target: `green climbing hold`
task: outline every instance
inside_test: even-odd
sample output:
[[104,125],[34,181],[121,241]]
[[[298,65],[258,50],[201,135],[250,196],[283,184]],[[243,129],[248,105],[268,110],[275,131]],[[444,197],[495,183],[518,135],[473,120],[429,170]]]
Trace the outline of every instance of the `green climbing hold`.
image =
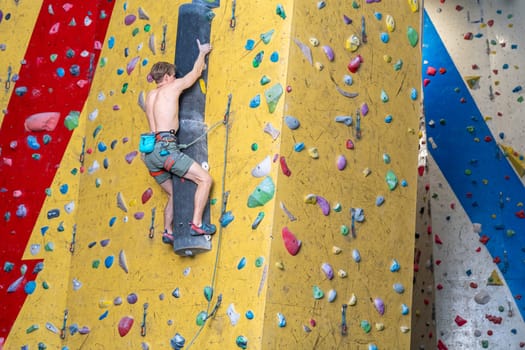
[[265,177],[262,181],[250,195],[247,204],[249,208],[253,208],[258,206],[262,206],[264,205],[273,198],[275,191],[275,186],[271,177]]
[[263,265],[264,261],[264,257],[261,256],[259,257],[255,260],[255,266],[259,268],[260,267]]
[[270,78],[265,75],[262,78],[261,76],[260,83],[261,85],[265,85],[269,83],[271,80]]
[[204,289],[204,295],[206,299],[208,302],[211,301],[213,295],[213,291],[212,287],[208,286],[207,285]]
[[349,234],[349,230],[347,226],[345,225],[341,225],[340,232],[343,236],[347,236]]
[[134,28],[132,32],[132,36],[136,36],[139,32],[139,29],[138,28]]
[[100,261],[101,260],[97,259],[93,261],[92,264],[92,268],[97,269],[98,269],[98,268],[100,265]]
[[314,286],[313,289],[313,297],[318,300],[323,298],[324,297],[324,293],[318,286]]
[[279,83],[278,83],[265,91],[265,95],[269,110],[269,113],[273,113],[275,110],[280,98],[281,97],[283,93],[283,89],[281,84]]
[[395,189],[398,183],[398,181],[397,177],[393,171],[392,170],[388,170],[386,174],[386,180],[388,187],[391,191]]
[[284,9],[282,5],[283,4],[278,4],[276,8],[276,14],[280,16],[282,19],[286,19],[286,14]]
[[371,327],[370,323],[366,320],[362,320],[360,323],[360,327],[362,328],[365,333],[369,333],[371,331]]
[[147,32],[149,32],[151,28],[151,25],[150,24],[146,24],[144,27],[144,31]]
[[470,169],[465,169],[464,173],[466,174],[464,175],[470,176],[472,174],[472,170]]
[[64,121],[64,124],[68,130],[72,131],[74,129],[79,126],[79,120],[80,112],[76,111],[70,111],[68,115],[66,117]]
[[205,325],[204,324],[207,318],[207,313],[205,311],[201,311],[197,316],[196,320],[196,324],[199,326]]
[[274,32],[274,29],[273,29],[269,31],[260,35],[260,37],[264,44],[268,44],[271,40],[272,36]]
[[413,27],[409,26],[407,30],[407,34],[408,40],[411,46],[414,47],[417,45],[418,41],[418,34],[417,32]]

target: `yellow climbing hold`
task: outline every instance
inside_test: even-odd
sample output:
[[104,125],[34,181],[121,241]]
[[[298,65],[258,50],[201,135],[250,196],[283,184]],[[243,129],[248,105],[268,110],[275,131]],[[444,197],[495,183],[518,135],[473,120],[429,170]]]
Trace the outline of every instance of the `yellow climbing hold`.
[[305,196],[304,202],[307,204],[316,204],[317,202],[317,196],[313,194],[309,194]]
[[311,158],[316,159],[320,158],[319,157],[318,149],[315,147],[311,147],[313,148],[309,148],[308,152]]
[[487,285],[498,286],[502,286],[503,284],[503,283],[499,275],[496,270],[493,270],[487,281]]
[[202,93],[205,94],[206,94],[207,91],[206,86],[204,79],[200,78],[199,81],[199,85]]
[[519,155],[511,146],[507,146],[502,144],[499,144],[503,151],[505,156],[506,156],[513,167],[520,177],[523,177],[525,174],[525,159],[524,157]]
[[474,89],[480,86],[479,85],[480,76],[465,76],[465,78],[466,82],[470,89]]
[[345,49],[349,51],[354,52],[359,48],[360,44],[360,40],[358,36],[354,34],[347,38],[347,39],[345,43]]
[[408,0],[409,8],[410,6],[411,11],[415,13],[416,12],[419,10],[419,5],[418,0]]
[[392,15],[387,15],[385,20],[387,28],[387,29],[389,32],[393,32],[395,29],[395,21]]
[[383,55],[383,58],[386,63],[390,63],[392,61],[392,57],[389,55]]

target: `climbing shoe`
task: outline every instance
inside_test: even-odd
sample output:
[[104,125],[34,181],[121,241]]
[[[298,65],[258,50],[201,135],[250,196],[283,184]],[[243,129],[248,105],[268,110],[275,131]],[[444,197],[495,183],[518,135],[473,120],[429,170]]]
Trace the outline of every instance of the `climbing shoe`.
[[162,235],[162,242],[166,244],[173,244],[174,242],[174,238],[173,234],[167,232],[167,230],[165,230]]
[[208,224],[204,223],[199,227],[192,223],[190,223],[191,229],[191,235],[194,236],[209,235],[213,235],[216,231],[216,226],[212,224]]

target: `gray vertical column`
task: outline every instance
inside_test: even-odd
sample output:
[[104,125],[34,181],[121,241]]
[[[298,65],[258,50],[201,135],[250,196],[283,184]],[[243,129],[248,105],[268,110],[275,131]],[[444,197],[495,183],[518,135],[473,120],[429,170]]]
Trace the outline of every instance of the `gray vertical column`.
[[[211,22],[214,15],[210,8],[218,6],[219,1],[210,2],[205,0],[200,0],[192,3],[181,5],[179,11],[175,58],[176,72],[177,77],[185,76],[192,69],[199,52],[196,39],[203,43],[210,42]],[[196,186],[193,182],[174,177],[173,181],[174,197],[174,250],[176,254],[183,256],[191,256],[211,250],[211,242],[200,236],[191,236],[189,223],[192,219]],[[204,119],[206,97],[201,88],[198,81],[181,95],[179,103],[179,113],[180,125],[177,137],[180,144],[186,144],[190,143],[206,132],[207,128]],[[200,164],[208,161],[207,137],[203,137],[197,142],[183,151]],[[205,209],[203,221],[208,223],[210,219],[209,204]],[[202,79],[207,82],[207,69],[202,73]]]

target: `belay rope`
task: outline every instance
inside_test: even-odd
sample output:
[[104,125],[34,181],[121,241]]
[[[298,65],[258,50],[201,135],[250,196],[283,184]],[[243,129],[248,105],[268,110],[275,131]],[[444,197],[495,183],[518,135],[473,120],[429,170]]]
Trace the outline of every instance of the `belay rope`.
[[[221,202],[221,217],[226,211],[227,197],[228,195],[225,190],[226,168],[229,133],[229,123],[230,109],[232,97],[231,92],[228,96],[228,101],[223,120],[216,123],[206,132],[208,132],[221,123],[225,125],[225,140],[223,156],[223,165],[224,163],[221,185],[221,191],[222,195]],[[209,298],[206,313],[206,317],[203,323],[187,346],[186,349],[190,348],[200,334],[206,324],[206,321],[214,316],[222,301],[222,294],[218,294],[217,301],[213,307],[211,303],[212,297]],[[210,286],[213,294],[215,288],[216,278],[222,235],[223,226],[219,224],[219,229],[217,235],[217,243],[216,254]],[[189,144],[188,144],[186,148],[190,146],[198,140],[195,140]],[[203,137],[206,133],[198,137]]]

